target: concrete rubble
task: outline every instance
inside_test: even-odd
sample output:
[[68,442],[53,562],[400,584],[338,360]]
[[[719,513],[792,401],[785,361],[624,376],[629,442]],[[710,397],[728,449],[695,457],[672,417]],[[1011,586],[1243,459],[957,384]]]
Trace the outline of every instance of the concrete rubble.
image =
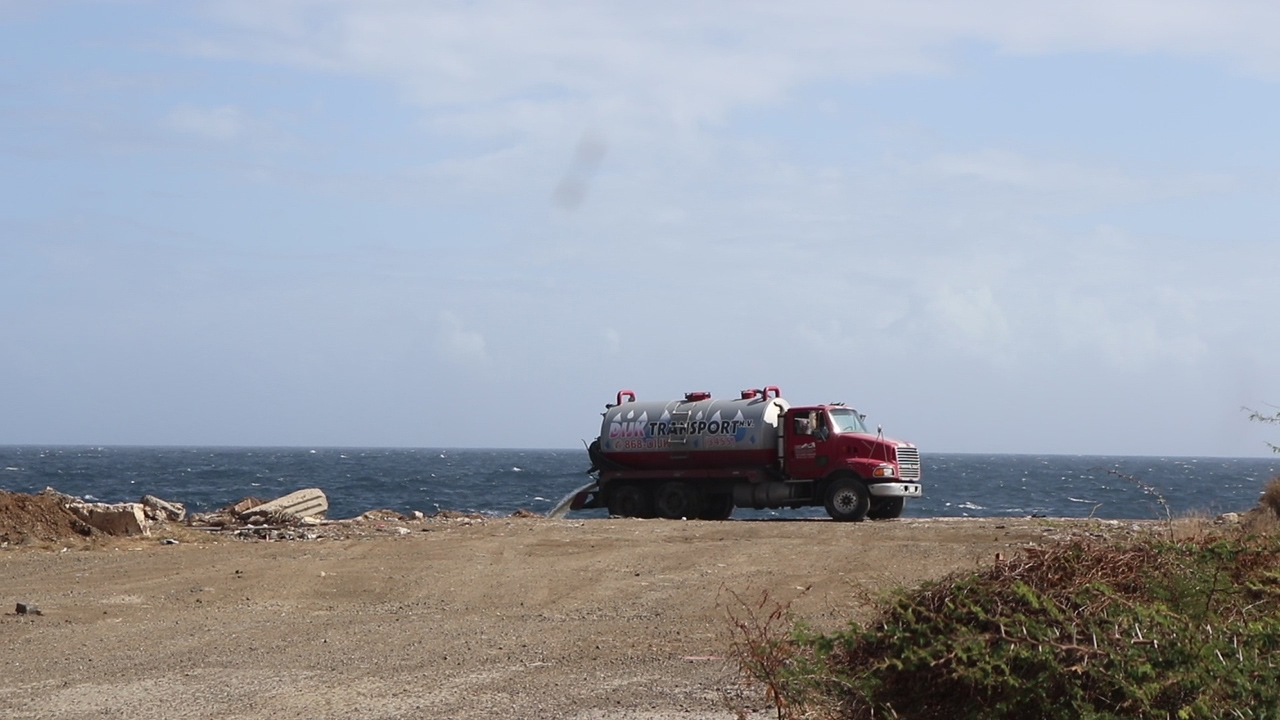
[[242,522],[253,524],[255,520],[273,520],[278,523],[307,518],[322,518],[327,513],[328,507],[327,497],[323,491],[317,488],[309,488],[296,491],[271,501],[257,505],[240,513],[239,518]]
[[120,536],[149,535],[152,521],[148,516],[143,503],[104,503],[90,502],[80,498],[62,493],[51,487],[46,487],[39,495],[56,497],[66,509],[87,526],[107,534]]
[[141,503],[128,503],[110,504],[79,501],[65,505],[69,510],[88,525],[107,534],[121,536],[149,536],[152,522],[148,519]]
[[186,510],[184,504],[163,500],[151,495],[144,495],[140,502],[144,507],[144,511],[150,520],[159,520],[171,522],[182,522],[186,517]]
[[[91,502],[47,487],[40,495],[54,498],[83,528],[82,536],[97,531],[105,535],[149,537],[159,534],[163,544],[179,544],[165,526],[179,525],[187,529],[227,535],[246,540],[293,540],[340,539],[384,535],[405,535],[456,526],[482,525],[500,519],[478,513],[442,510],[430,515],[414,509],[405,513],[389,509],[371,510],[351,519],[331,520],[325,517],[329,507],[327,495],[318,488],[301,489],[271,500],[248,497],[211,512],[188,512],[184,504],[145,494],[138,502],[114,503]],[[526,510],[517,510],[508,520],[544,517]]]

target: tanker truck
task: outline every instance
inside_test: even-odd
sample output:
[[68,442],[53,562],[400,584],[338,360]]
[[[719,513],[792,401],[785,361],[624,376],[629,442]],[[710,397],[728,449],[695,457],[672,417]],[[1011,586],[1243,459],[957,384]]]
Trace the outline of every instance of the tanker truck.
[[833,520],[893,519],[901,514],[905,499],[922,497],[920,457],[916,446],[869,431],[864,423],[865,416],[841,403],[792,407],[776,386],[741,391],[739,398],[714,400],[708,392],[693,392],[676,401],[639,402],[633,390],[618,391],[615,403],[606,405],[599,437],[587,447],[595,481],[577,494],[571,508],[607,508],[611,515],[629,517],[728,519],[736,507],[761,509],[823,506]]

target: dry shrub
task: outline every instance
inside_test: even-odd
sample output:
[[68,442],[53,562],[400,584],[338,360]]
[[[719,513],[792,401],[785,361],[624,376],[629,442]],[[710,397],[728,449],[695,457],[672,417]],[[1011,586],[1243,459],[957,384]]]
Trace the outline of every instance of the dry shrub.
[[1241,527],[1246,533],[1261,534],[1272,534],[1280,532],[1280,475],[1270,481],[1260,497],[1258,505],[1246,512],[1242,518]]
[[1179,514],[1172,522],[1170,540],[1188,540],[1201,539],[1222,534],[1227,528],[1218,522],[1216,516],[1206,511],[1192,511]]
[[1260,499],[1259,506],[1270,509],[1276,517],[1280,518],[1280,475],[1270,481],[1266,487]]
[[1241,529],[1246,533],[1258,535],[1264,535],[1273,534],[1280,530],[1280,519],[1268,509],[1259,506],[1252,509],[1243,515],[1241,521]]
[[[765,696],[774,709],[778,720],[793,720],[806,704],[808,685],[800,668],[811,663],[812,654],[796,637],[798,628],[791,614],[791,605],[799,596],[787,601],[779,601],[765,589],[756,601],[745,600],[737,592],[724,588],[732,601],[726,609],[733,633],[731,643],[742,677],[763,687]],[[738,717],[745,717],[745,710],[740,706],[733,708]],[[801,590],[800,596],[810,590],[810,586]]]

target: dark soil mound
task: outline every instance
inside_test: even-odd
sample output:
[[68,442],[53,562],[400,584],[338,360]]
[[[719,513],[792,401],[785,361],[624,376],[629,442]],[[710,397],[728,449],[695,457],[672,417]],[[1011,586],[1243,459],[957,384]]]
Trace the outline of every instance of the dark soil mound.
[[63,506],[61,498],[53,494],[30,495],[0,491],[0,543],[17,544],[36,542],[55,542],[68,538],[90,536],[94,530],[76,517]]

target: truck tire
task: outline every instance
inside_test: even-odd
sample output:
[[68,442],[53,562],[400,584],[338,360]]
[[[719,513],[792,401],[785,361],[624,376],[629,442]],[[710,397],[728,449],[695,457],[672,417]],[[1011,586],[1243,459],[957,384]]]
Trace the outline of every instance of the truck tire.
[[842,476],[830,481],[825,496],[825,508],[832,519],[839,521],[863,521],[870,507],[870,495],[864,483],[856,477]]
[[873,520],[880,520],[897,518],[901,515],[904,505],[904,499],[900,497],[887,497],[885,498],[874,498],[867,513],[867,517]]
[[670,519],[679,519],[696,517],[700,508],[700,501],[697,491],[687,483],[679,482],[669,482],[659,486],[655,495],[655,508],[659,517]]
[[629,517],[648,518],[653,516],[652,507],[652,500],[647,489],[634,485],[619,485],[610,491],[607,505],[610,515],[622,517]]
[[699,520],[726,520],[733,514],[734,506],[732,494],[726,493],[718,493],[716,494],[709,494],[703,497],[698,515]]

